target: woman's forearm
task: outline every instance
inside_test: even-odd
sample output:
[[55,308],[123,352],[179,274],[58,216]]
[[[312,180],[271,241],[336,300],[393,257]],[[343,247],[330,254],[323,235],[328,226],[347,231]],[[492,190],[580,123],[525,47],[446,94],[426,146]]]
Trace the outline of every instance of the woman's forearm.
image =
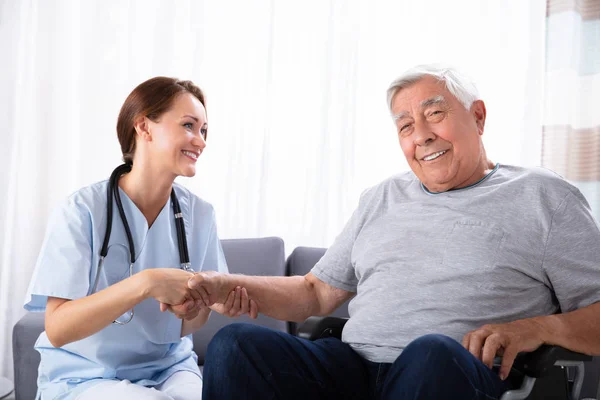
[[48,338],[54,347],[61,347],[69,343],[86,338],[108,326],[113,321],[131,309],[149,296],[147,271],[143,271],[91,295],[75,300],[69,300],[49,297],[46,309],[45,329]]

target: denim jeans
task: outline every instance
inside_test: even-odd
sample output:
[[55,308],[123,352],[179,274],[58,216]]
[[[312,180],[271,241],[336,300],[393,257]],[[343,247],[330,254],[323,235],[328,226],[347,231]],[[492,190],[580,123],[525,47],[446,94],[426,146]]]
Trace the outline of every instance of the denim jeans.
[[328,338],[310,341],[293,336],[289,334],[250,324],[232,324],[221,329],[210,342],[205,359],[203,400],[224,399],[297,399],[302,400],[325,399],[433,399],[437,400],[452,399],[466,400],[473,399],[497,399],[510,387],[498,375],[473,356],[456,341],[446,336],[434,334],[423,336],[410,343],[393,363],[376,363],[363,359],[348,345],[335,338]]

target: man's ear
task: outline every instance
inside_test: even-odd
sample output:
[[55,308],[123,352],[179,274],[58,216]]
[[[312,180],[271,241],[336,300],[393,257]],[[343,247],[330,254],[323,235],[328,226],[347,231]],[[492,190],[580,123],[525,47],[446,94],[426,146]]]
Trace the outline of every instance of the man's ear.
[[149,122],[150,122],[148,118],[144,116],[140,116],[135,118],[134,123],[134,128],[138,137],[142,140],[151,141],[152,137],[151,133],[149,129]]
[[474,117],[479,131],[479,135],[483,135],[486,118],[486,108],[484,102],[481,100],[475,100],[471,106],[471,113]]

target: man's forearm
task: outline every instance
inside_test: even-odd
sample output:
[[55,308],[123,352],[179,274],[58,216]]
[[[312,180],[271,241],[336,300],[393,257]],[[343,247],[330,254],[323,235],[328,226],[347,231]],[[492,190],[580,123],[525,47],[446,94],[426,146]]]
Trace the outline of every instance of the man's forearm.
[[253,299],[257,304],[259,313],[281,320],[302,322],[308,317],[319,313],[319,303],[313,285],[302,276],[282,277],[267,277],[238,275],[233,274],[229,275],[224,275],[225,279],[225,294],[232,290],[237,286],[245,287],[248,293],[249,298]]
[[541,326],[545,333],[544,342],[548,344],[560,346],[576,352],[592,355],[600,355],[600,303],[595,303],[591,305],[571,312],[541,317],[534,318]]

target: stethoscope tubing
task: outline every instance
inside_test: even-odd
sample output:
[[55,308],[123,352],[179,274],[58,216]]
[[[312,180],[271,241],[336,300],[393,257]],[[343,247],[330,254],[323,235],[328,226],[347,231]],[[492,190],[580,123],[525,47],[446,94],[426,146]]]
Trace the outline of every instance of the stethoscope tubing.
[[[119,192],[118,181],[121,175],[125,174],[130,172],[132,167],[129,163],[117,166],[110,176],[107,191],[107,224],[93,287],[92,288],[91,294],[95,293],[96,291],[101,271],[104,265],[104,260],[108,253],[108,246],[110,239],[112,227],[113,209],[113,196],[117,205],[118,212],[124,228],[127,238],[130,256],[129,269],[129,276],[133,276],[133,267],[135,263],[135,250],[133,238],[124,210]],[[174,213],[181,268],[186,271],[193,272],[190,262],[184,223],[183,216],[174,188],[172,188],[170,196]],[[133,319],[134,309],[132,308],[126,321],[113,320],[113,324],[124,325],[128,323]]]

